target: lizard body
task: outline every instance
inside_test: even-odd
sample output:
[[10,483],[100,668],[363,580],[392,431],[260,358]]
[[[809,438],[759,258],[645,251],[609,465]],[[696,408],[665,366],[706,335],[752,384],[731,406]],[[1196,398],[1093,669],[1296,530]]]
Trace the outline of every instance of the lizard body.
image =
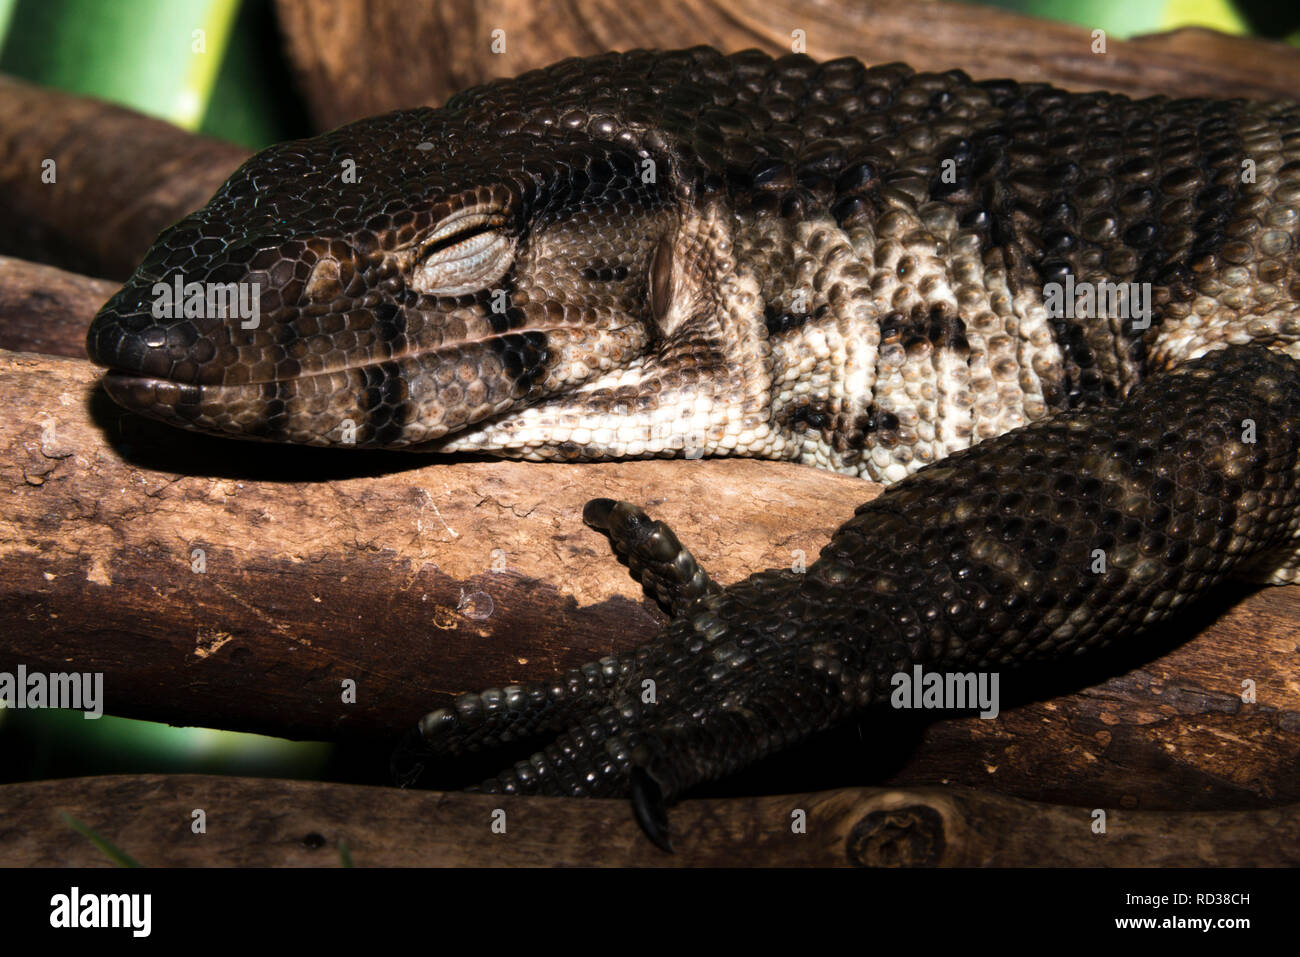
[[[763,572],[725,589],[714,584],[667,528],[629,504],[596,499],[586,511],[675,618],[652,642],[544,684],[465,695],[420,723],[427,747],[450,754],[549,732],[555,743],[483,785],[493,791],[633,796],[643,825],[665,844],[664,802],[888,698],[891,676],[911,668],[990,669],[1067,656],[1136,636],[1228,575],[1282,583],[1295,579],[1300,493],[1300,286],[1295,249],[1300,216],[1300,105],[1090,95],[885,65],[697,49],[577,59],[458,94],[443,109],[396,112],[263,152],[244,165],[206,206],[163,233],[134,276],[97,316],[87,340],[111,396],[126,407],[185,427],[272,442],[484,452],[540,460],[712,454],[782,458],[876,479],[891,487],[842,527],[807,573]],[[157,316],[158,289],[180,278],[207,288],[236,282],[256,289],[256,325],[224,315]]]

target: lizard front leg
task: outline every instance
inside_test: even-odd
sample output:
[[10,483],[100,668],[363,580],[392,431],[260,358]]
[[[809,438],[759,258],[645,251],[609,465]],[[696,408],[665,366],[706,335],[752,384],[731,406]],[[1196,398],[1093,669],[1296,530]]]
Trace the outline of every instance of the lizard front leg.
[[[408,741],[395,758],[394,773],[399,780],[409,783],[423,770],[420,752],[453,756],[568,727],[574,721],[601,712],[603,727],[612,732],[620,723],[609,707],[617,701],[617,682],[639,664],[638,652],[605,658],[569,672],[561,680],[546,684],[519,685],[460,695],[452,705],[427,714],[419,724],[417,741]],[[637,507],[607,499],[594,499],[584,508],[584,520],[608,533],[617,551],[627,558],[631,572],[674,618],[686,616],[698,602],[721,591],[665,524],[653,521]],[[515,771],[516,787],[531,785],[532,764],[522,761]],[[565,793],[585,794],[587,785],[575,780],[564,786]],[[561,762],[550,761],[538,771],[556,777]],[[548,780],[545,785],[553,794],[559,784]]]
[[[488,791],[634,797],[639,819],[657,844],[669,846],[663,805],[699,783],[725,775],[889,698],[892,676],[919,664],[930,670],[995,670],[1025,662],[1065,658],[1135,637],[1232,573],[1261,576],[1293,563],[1300,516],[1300,365],[1286,356],[1249,346],[1225,348],[1146,379],[1122,401],[1087,410],[1064,412],[953,455],[892,486],[838,530],[805,575],[767,571],[720,590],[675,556],[676,546],[631,505],[593,502],[589,515],[611,530],[632,563],[684,563],[665,595],[679,614],[652,643],[589,667],[586,689],[563,697],[566,729],[550,747],[481,785]],[[425,738],[443,748],[476,735],[455,719],[428,717]]]

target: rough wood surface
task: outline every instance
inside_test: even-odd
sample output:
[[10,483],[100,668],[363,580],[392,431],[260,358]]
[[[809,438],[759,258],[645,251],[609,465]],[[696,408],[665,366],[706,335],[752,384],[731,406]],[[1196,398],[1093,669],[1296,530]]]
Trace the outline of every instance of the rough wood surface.
[[[874,492],[869,483],[788,464],[722,460],[565,465],[426,459],[414,455],[347,453],[230,442],[171,430],[123,412],[94,390],[98,372],[84,361],[5,352],[0,361],[0,488],[5,496],[0,532],[0,670],[103,670],[110,713],[311,738],[385,737],[460,691],[542,678],[644,640],[663,618],[579,515],[587,498],[605,494],[641,502],[673,525],[721,582],[815,555],[833,528]],[[869,718],[793,756],[777,778],[817,787],[851,783],[955,783],[1069,803],[1151,808],[1229,808],[1300,800],[1299,588],[1222,594],[1125,654],[1033,680],[1003,676],[1004,712],[998,720],[899,713]],[[349,678],[359,686],[355,705],[341,700]],[[1253,682],[1255,703],[1240,700],[1244,681]],[[1206,620],[1219,616],[1198,638],[1180,646]]]
[[82,358],[86,356],[86,335],[90,320],[101,305],[118,290],[120,284],[113,281],[94,279],[48,266],[0,256],[0,349]]
[[[866,483],[797,466],[747,461],[613,463],[587,466],[484,461],[445,465],[417,455],[346,453],[238,443],[183,433],[126,414],[93,391],[99,373],[87,362],[14,353],[0,355],[0,470],[7,499],[0,525],[0,617],[12,624],[0,638],[0,666],[21,660],[54,671],[71,659],[83,670],[105,670],[111,710],[136,716],[311,737],[404,728],[452,692],[551,674],[645,639],[662,618],[613,556],[605,538],[581,525],[581,506],[595,494],[638,499],[673,520],[725,582],[759,566],[787,564],[815,550],[871,489]],[[340,701],[347,678],[359,682],[359,705]],[[204,573],[191,571],[197,549],[204,555]],[[809,488],[824,507],[808,514]]]
[[1048,82],[1070,89],[1108,89],[1133,95],[1293,98],[1300,87],[1300,52],[1280,43],[1231,37],[1199,28],[1124,41],[1107,36],[1105,53],[1095,53],[1091,30],[973,4],[906,0],[867,0],[809,3],[804,0],[680,0],[665,4],[630,4],[620,0],[576,0],[542,5],[529,0],[449,0],[416,5],[403,0],[277,0],[277,11],[301,88],[321,129],[391,109],[443,103],[453,92],[497,77],[510,76],[568,57],[641,47],[668,49],[707,43],[728,51],[756,47],[777,55],[790,52],[800,30],[807,53],[821,60],[850,55],[871,63],[904,60],[922,71],[961,68],[977,78],[1007,77]]
[[[55,264],[89,274],[117,278],[129,275],[162,229],[203,204],[249,154],[239,147],[184,132],[169,124],[104,102],[31,85],[11,78],[0,77],[0,244],[0,252]],[[54,183],[42,178],[52,169]]]
[[[1280,866],[1300,864],[1300,807],[1221,813],[1164,813],[1045,805],[961,789],[845,789],[821,793],[683,802],[671,811],[676,854],[663,854],[642,836],[625,802],[421,792],[311,782],[182,775],[119,775],[0,786],[0,866],[113,866],[108,858],[65,821],[67,813],[145,866],[341,866],[344,844],[354,866],[629,866],[726,867],[771,864],[786,866]],[[205,831],[194,833],[195,810],[202,810]]]

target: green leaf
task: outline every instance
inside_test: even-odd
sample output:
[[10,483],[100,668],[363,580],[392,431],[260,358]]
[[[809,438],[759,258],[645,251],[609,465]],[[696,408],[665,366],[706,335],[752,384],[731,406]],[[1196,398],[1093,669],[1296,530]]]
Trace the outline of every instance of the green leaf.
[[121,867],[141,867],[140,863],[87,825],[63,811],[59,811],[61,816],[67,824],[84,836],[111,860]]
[[71,92],[100,97],[170,121],[188,130],[199,127],[223,58],[241,0],[88,0],[19,0],[12,8],[0,62],[0,71]]

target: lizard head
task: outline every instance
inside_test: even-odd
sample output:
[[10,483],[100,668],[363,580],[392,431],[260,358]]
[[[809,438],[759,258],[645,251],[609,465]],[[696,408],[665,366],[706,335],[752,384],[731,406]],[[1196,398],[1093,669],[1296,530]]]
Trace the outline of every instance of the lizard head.
[[[765,362],[761,305],[736,271],[726,210],[702,201],[725,180],[702,162],[686,112],[673,129],[644,121],[663,86],[648,82],[636,54],[611,57],[613,73],[559,66],[465,92],[440,110],[416,109],[364,120],[320,136],[270,148],[247,161],[205,206],[162,233],[128,282],[98,313],[87,336],[90,358],[109,369],[103,386],[125,408],[181,426],[235,437],[309,444],[484,451],[534,459],[681,453],[720,428],[758,430],[766,377],[751,367]],[[609,85],[639,92],[645,103],[612,102]]]
[[247,438],[331,445],[412,446],[437,440],[551,400],[571,401],[574,390],[641,357],[662,330],[672,286],[673,256],[667,239],[678,217],[660,170],[635,148],[558,130],[554,136],[472,134],[441,111],[415,110],[364,121],[314,139],[276,146],[250,159],[204,207],[162,233],[128,282],[98,313],[87,336],[90,357],[110,370],[103,383],[114,400],[129,409],[179,425]]

